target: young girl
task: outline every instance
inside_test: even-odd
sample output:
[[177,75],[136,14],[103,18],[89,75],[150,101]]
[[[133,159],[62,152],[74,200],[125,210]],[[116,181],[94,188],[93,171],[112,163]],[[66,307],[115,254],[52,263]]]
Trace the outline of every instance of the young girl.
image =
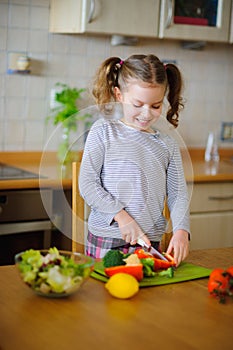
[[176,141],[171,137],[156,130],[156,122],[160,116],[165,95],[170,105],[166,117],[169,123],[177,127],[180,108],[183,107],[181,95],[182,81],[180,72],[174,64],[163,64],[155,55],[132,55],[124,61],[117,57],[112,57],[104,61],[98,71],[94,82],[93,93],[100,110],[109,111],[109,102],[119,102],[122,106],[122,115],[118,118],[101,118],[93,124],[86,141],[82,162],[79,180],[80,192],[87,204],[91,207],[91,211],[88,222],[88,233],[86,245],[86,254],[99,258],[103,257],[109,249],[120,249],[125,251],[136,243],[139,237],[147,244],[158,248],[162,236],[166,227],[166,221],[163,215],[164,202],[167,201],[173,228],[173,234],[167,252],[173,254],[177,265],[187,257],[189,248],[189,203],[179,147]]

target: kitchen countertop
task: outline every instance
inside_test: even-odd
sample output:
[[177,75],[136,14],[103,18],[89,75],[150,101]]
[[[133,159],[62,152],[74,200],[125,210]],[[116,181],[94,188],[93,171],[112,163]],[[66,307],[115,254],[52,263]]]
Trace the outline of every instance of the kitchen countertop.
[[[8,180],[0,180],[0,190],[17,189],[27,188],[28,189],[43,187],[48,187],[70,189],[71,187],[71,166],[66,168],[61,168],[56,158],[56,153],[52,152],[43,153],[41,152],[0,152],[0,162],[19,167],[30,172],[39,173],[47,178],[36,179]],[[187,169],[187,180],[195,183],[206,182],[220,182],[233,181],[233,149],[224,149],[220,150],[220,161],[217,163],[206,163],[204,160],[204,149],[191,149],[190,148],[188,158],[187,153],[184,157],[184,164]]]
[[[207,288],[207,278],[161,286],[141,288],[136,296],[127,300],[120,300],[112,297],[107,291],[102,282],[90,278],[76,294],[64,299],[52,299],[37,296],[26,286],[21,282],[15,266],[0,266],[0,312],[1,316],[0,327],[0,348],[6,350],[14,350],[18,348],[26,350],[56,349],[63,350],[79,348],[80,349],[119,349],[124,350],[128,349],[149,348],[197,350],[230,349],[232,345],[233,313],[233,299],[229,298],[225,304],[221,304],[214,298],[209,295]],[[226,268],[232,265],[233,248],[192,251],[187,259],[189,262],[212,269],[217,267]]]

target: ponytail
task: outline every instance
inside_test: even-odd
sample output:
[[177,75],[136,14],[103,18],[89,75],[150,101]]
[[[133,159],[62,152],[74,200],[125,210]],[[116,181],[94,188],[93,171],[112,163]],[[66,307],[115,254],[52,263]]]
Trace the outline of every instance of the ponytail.
[[105,60],[101,65],[96,74],[93,86],[92,92],[97,104],[101,105],[115,101],[114,87],[118,86],[118,74],[123,62],[119,57],[112,57]]
[[167,64],[166,63],[165,68],[167,74],[168,88],[168,93],[167,98],[170,105],[166,118],[175,127],[177,127],[179,122],[179,113],[180,111],[184,106],[182,101],[181,92],[183,85],[181,74],[178,68],[173,64]]

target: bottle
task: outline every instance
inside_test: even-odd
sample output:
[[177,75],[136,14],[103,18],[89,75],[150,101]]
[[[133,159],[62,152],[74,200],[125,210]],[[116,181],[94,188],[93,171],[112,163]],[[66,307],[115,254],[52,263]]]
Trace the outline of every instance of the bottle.
[[214,132],[209,132],[209,133],[206,146],[205,155],[205,161],[209,162],[210,161],[218,162],[219,160],[218,145],[217,138]]

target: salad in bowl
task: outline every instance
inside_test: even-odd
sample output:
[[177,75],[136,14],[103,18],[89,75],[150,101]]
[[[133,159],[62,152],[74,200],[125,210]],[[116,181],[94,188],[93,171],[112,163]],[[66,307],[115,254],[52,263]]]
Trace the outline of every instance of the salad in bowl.
[[39,295],[50,297],[62,297],[70,295],[79,289],[85,280],[89,277],[94,265],[94,259],[90,257],[80,253],[65,251],[60,251],[55,247],[45,250],[38,250],[30,249],[15,255],[15,264],[18,269],[23,282]]

